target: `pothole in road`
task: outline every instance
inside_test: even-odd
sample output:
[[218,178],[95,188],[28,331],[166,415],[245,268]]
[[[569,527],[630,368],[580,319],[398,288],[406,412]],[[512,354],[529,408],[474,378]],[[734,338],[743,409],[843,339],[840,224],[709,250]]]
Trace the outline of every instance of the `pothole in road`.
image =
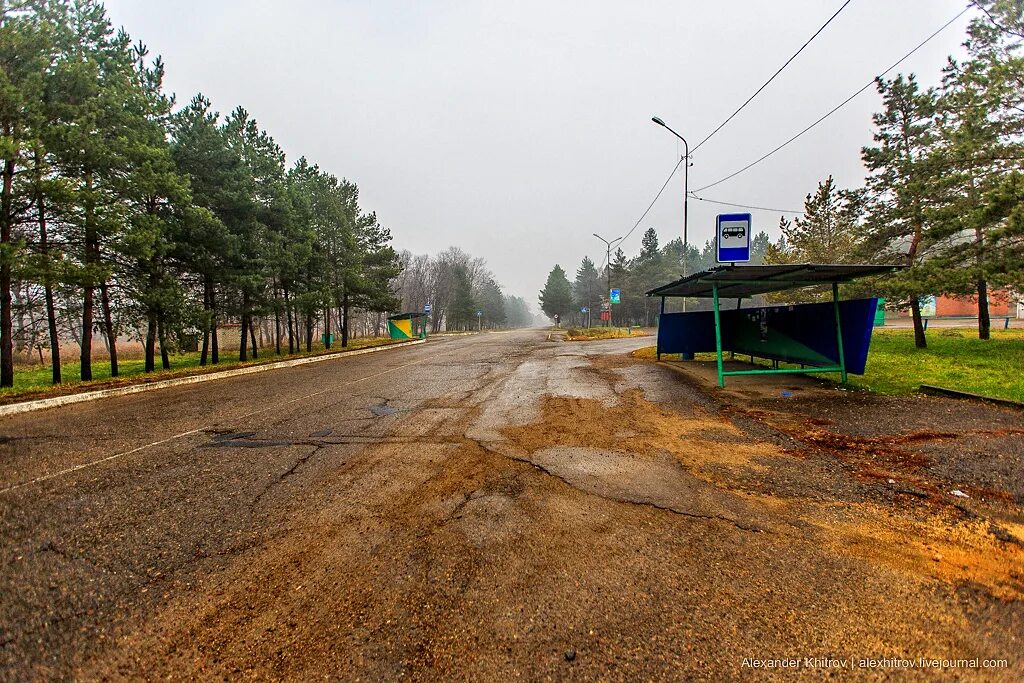
[[664,452],[655,454],[651,457],[639,458],[629,453],[582,447],[549,447],[532,453],[528,458],[531,463],[580,490],[620,502],[648,505],[689,516],[727,521],[747,529],[763,530],[771,526],[739,498],[693,476],[671,454]]

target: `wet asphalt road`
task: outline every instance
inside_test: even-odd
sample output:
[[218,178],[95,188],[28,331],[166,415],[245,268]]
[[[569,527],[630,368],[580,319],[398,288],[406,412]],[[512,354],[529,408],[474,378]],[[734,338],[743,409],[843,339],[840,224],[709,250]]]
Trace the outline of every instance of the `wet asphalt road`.
[[[115,622],[151,607],[147,586],[188,569],[199,558],[238,553],[262,535],[261,522],[275,513],[274,486],[289,478],[312,480],[314,468],[299,473],[299,466],[317,447],[303,443],[318,439],[330,443],[328,462],[341,462],[391,430],[392,422],[378,430],[379,418],[391,414],[390,402],[407,412],[424,399],[464,392],[490,363],[517,353],[536,336],[491,335],[434,339],[425,345],[101,401],[4,418],[0,427],[0,555],[0,673],[12,681],[31,674],[67,675],[70,665],[105,649]],[[265,442],[233,448],[211,448],[235,435],[271,435]]]
[[[624,362],[624,353],[652,341],[635,339],[575,345],[550,342],[539,330],[434,339],[425,345],[5,418],[0,427],[0,679],[221,678],[280,679],[508,678],[733,679],[749,676],[743,657],[868,655],[1005,656],[1021,622],[1019,603],[993,617],[986,597],[834,549],[811,513],[729,490],[717,468],[761,473],[782,454],[718,416],[712,401],[661,367]],[[838,525],[843,513],[830,509],[828,523]],[[1003,675],[965,678],[1012,680]]]

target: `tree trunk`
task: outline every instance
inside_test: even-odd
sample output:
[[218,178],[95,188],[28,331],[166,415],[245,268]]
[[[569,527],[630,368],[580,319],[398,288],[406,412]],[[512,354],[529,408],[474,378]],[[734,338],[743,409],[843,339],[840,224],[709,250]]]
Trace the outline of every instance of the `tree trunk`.
[[59,335],[55,310],[53,291],[51,284],[48,282],[44,288],[44,293],[47,317],[49,336],[51,357],[52,379],[53,384],[61,384],[62,380],[62,376]]
[[309,314],[305,314],[306,332],[306,351],[311,353],[313,338],[313,317]]
[[210,284],[210,310],[211,316],[210,320],[211,334],[211,362],[215,365],[219,363],[219,345],[217,319],[217,311],[215,298],[216,290],[212,282]]
[[295,352],[295,338],[293,334],[293,314],[288,292],[287,288],[283,288],[283,296],[285,304],[288,341],[289,355],[294,354]]
[[161,354],[162,368],[166,370],[170,369],[169,355],[167,350],[165,330],[162,313],[157,318],[157,331]]
[[243,301],[240,325],[240,334],[239,361],[244,362],[247,360],[248,352],[247,346],[248,342],[248,294],[243,292]]
[[103,279],[100,284],[101,296],[101,303],[104,320],[104,326],[109,354],[111,369],[111,377],[119,376],[116,343],[116,335],[113,328],[107,281]]
[[251,340],[251,358],[255,360],[258,356],[257,346],[257,342],[255,334],[255,328],[252,320],[250,317],[249,326],[249,332]]
[[341,336],[341,348],[347,348],[349,339],[349,316],[350,306],[348,293],[347,291],[343,294],[342,307]]
[[99,259],[99,246],[94,217],[93,175],[91,170],[86,170],[85,175],[86,195],[84,199],[85,212],[84,259],[86,268],[85,281],[83,293],[82,328],[81,332],[82,336],[80,359],[80,377],[82,381],[92,380],[93,376],[91,362],[92,349],[94,306],[94,287],[93,280]]
[[145,346],[145,372],[151,372],[155,371],[155,353],[157,334],[157,323],[156,312],[152,309],[147,312],[147,318],[148,322]]
[[[12,267],[10,254],[3,254],[0,258],[0,386],[10,387],[14,384],[13,349],[12,294]],[[2,185],[2,200],[0,200],[0,248],[7,249],[12,241],[13,213],[13,179],[15,171],[14,158],[5,160]],[[5,134],[11,135],[11,128],[8,124],[5,128]]]
[[212,318],[210,311],[210,286],[208,278],[204,278],[204,287],[203,302],[205,318],[204,319],[204,334],[200,362],[200,366],[206,366],[208,357],[210,338],[210,330]]
[[331,311],[329,306],[325,306],[325,329],[324,333],[325,349],[330,350],[332,345],[331,340],[332,329],[331,324]]
[[41,189],[37,189],[37,207],[40,241],[40,252],[43,258],[45,271],[44,278],[44,296],[46,309],[51,357],[52,383],[56,385],[62,382],[59,340],[50,268],[48,234],[45,201]]
[[978,298],[978,327],[979,339],[984,340],[990,339],[990,333],[991,325],[987,281],[983,278],[978,280],[977,284]]
[[927,347],[927,343],[925,335],[921,312],[920,301],[919,297],[915,296],[911,298],[911,307],[914,329],[915,344],[916,348],[923,349]]
[[281,339],[282,335],[281,328],[280,301],[278,288],[275,285],[274,290],[275,305],[274,310],[274,334],[276,355],[281,355]]

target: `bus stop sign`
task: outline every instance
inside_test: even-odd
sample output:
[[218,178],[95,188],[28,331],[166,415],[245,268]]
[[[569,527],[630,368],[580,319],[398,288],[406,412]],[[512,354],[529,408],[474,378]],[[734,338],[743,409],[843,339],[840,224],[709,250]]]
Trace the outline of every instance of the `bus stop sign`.
[[752,224],[752,217],[750,213],[744,214],[721,214],[717,216],[716,245],[716,261],[721,263],[750,262],[750,236]]

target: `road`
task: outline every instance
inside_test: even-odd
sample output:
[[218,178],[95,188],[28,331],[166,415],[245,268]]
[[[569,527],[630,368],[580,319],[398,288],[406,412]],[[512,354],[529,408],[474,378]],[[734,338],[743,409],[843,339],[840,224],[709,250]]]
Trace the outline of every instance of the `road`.
[[[895,675],[893,670],[824,660],[875,658],[1007,659],[1006,669],[959,669],[951,675],[968,680],[1016,680],[1024,676],[1020,501],[1011,495],[947,504],[942,481],[929,499],[927,476],[873,450],[871,468],[887,467],[884,478],[860,476],[860,461],[829,452],[818,430],[814,448],[797,448],[793,429],[692,384],[669,368],[628,356],[651,338],[569,344],[535,330],[435,339],[424,345],[10,417],[0,421],[0,675],[3,680],[181,678],[314,679],[749,679],[816,679],[825,673],[871,679]],[[958,430],[1013,458],[1005,475],[1019,483],[1021,419],[1010,411],[991,411],[981,432],[951,403],[927,399],[946,432],[912,432],[936,454],[958,443]],[[899,670],[900,676],[936,681],[935,671]]]

